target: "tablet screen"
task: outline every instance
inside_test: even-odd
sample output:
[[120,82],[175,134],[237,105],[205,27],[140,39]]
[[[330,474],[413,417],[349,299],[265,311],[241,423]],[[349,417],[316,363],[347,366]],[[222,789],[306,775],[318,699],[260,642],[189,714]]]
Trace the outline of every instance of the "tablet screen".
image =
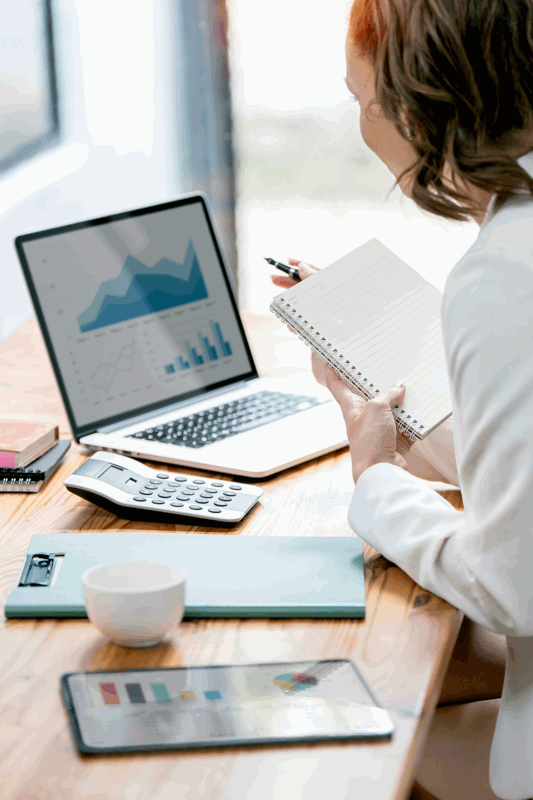
[[62,676],[63,694],[71,715],[79,749],[85,752],[101,752],[138,749],[158,749],[337,738],[389,736],[394,728],[386,711],[380,708],[354,665],[349,660],[322,660],[285,663],[76,673]]

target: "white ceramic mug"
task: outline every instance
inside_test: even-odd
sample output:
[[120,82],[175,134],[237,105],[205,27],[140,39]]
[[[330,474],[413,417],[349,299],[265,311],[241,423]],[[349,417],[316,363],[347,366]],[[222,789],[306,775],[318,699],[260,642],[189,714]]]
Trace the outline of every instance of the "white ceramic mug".
[[183,617],[185,602],[185,572],[178,567],[158,563],[133,562],[93,567],[83,572],[82,583],[87,615],[92,623],[115,643],[126,647],[147,647],[158,643],[174,627],[180,623]]

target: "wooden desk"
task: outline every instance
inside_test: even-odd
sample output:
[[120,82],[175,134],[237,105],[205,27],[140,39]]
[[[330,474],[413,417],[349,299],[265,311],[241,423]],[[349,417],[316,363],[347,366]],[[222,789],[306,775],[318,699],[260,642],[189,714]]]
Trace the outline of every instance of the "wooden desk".
[[[402,571],[366,546],[367,613],[366,620],[201,620],[182,623],[169,642],[141,652],[112,645],[85,620],[3,620],[0,636],[2,731],[2,762],[0,769],[3,800],[61,800],[117,798],[128,800],[294,800],[408,799],[416,764],[439,694],[441,683],[461,623],[461,614],[446,603],[416,586]],[[82,756],[75,749],[59,691],[59,676],[68,671],[326,658],[353,658],[395,721],[396,731],[391,741],[232,748],[98,757]],[[244,521],[224,535],[353,535],[347,523],[347,508],[353,487],[348,454],[347,450],[297,467],[263,483],[264,496]],[[63,466],[39,494],[0,494],[0,589],[2,603],[18,578],[30,535],[40,532],[147,530],[218,532],[201,526],[148,524],[124,521],[68,493],[61,483],[88,455],[74,443]],[[65,436],[69,428],[37,325],[32,320],[0,346],[0,410],[48,413],[56,417]],[[305,347],[272,318],[247,315],[246,321],[261,373],[278,376],[308,369],[309,355]],[[447,497],[459,507],[460,497],[452,492]]]

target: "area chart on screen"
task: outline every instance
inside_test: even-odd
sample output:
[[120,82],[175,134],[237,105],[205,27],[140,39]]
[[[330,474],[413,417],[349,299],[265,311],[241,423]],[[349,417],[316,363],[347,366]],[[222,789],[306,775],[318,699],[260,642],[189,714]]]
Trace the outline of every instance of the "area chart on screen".
[[190,239],[183,264],[167,258],[161,259],[150,268],[134,255],[128,255],[118,276],[102,283],[90,305],[77,318],[79,330],[83,333],[183,305],[207,299],[208,293],[192,240]]

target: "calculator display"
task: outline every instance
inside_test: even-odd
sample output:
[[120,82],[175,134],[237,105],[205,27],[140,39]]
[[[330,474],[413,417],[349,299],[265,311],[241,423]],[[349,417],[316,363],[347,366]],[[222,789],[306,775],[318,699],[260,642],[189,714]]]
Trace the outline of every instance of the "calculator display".
[[141,476],[119,466],[111,465],[104,472],[99,475],[99,479],[107,483],[118,487],[131,494],[136,494],[139,488],[143,488],[144,482]]
[[117,750],[174,748],[337,738],[388,736],[393,732],[393,725],[386,711],[378,705],[353,664],[345,659],[285,663],[127,671],[75,673],[62,677],[63,693],[73,720],[79,748],[87,753]]

